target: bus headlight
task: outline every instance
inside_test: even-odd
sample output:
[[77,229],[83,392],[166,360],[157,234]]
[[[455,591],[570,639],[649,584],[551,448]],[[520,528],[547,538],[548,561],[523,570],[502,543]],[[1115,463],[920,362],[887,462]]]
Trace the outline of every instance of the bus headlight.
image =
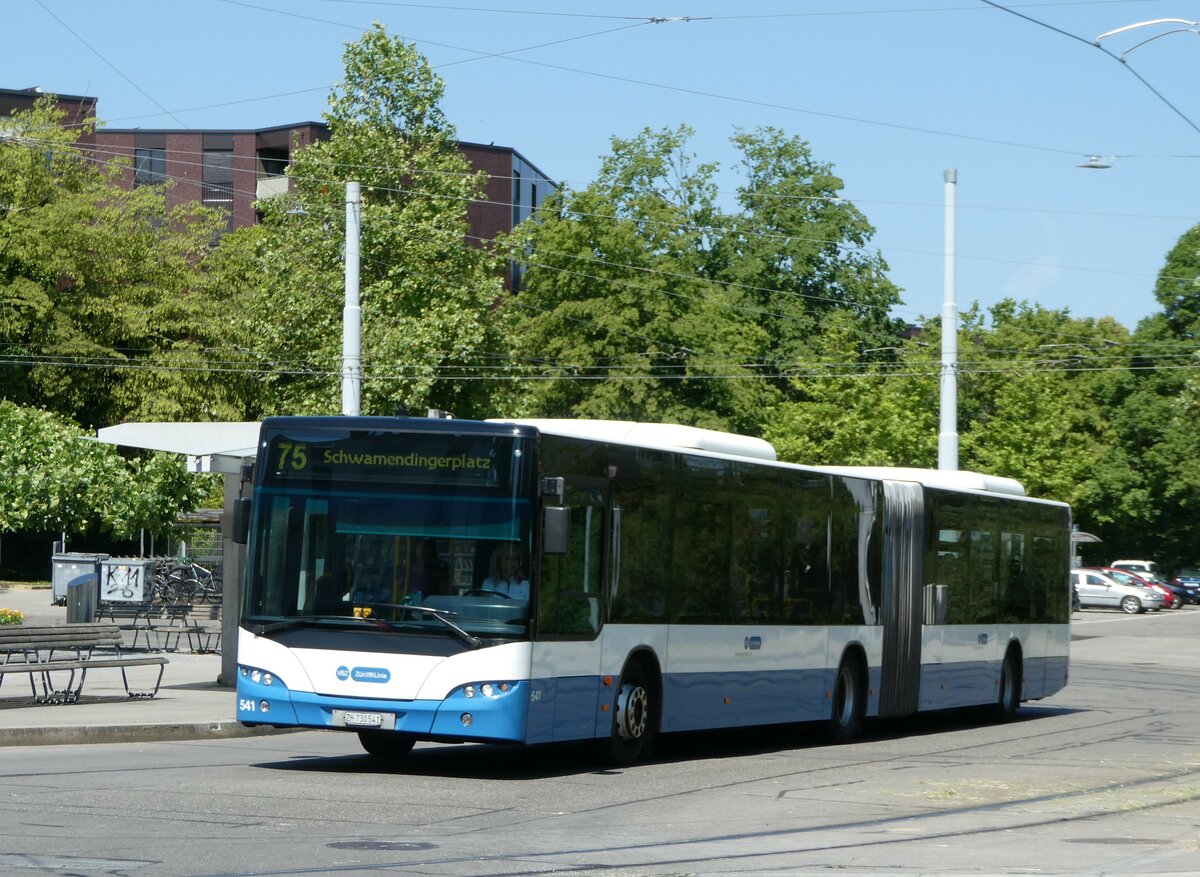
[[489,698],[494,698],[507,693],[512,690],[512,684],[508,682],[484,682],[465,685],[462,690],[463,696],[467,698],[474,698],[478,696]]

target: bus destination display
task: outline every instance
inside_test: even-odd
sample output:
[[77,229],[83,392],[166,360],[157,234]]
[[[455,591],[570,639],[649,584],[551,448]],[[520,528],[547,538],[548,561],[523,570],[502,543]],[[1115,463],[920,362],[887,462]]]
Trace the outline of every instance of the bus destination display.
[[458,439],[449,438],[435,442],[426,440],[410,442],[395,434],[384,437],[356,437],[320,442],[305,442],[282,436],[274,437],[269,444],[269,479],[277,481],[311,480],[425,484],[469,484],[481,486],[499,483],[501,475],[496,457],[497,447],[493,440]]

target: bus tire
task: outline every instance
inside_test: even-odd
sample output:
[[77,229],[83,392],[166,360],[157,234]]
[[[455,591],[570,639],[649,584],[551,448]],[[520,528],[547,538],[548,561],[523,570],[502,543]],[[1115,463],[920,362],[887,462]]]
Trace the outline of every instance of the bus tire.
[[854,741],[861,734],[865,718],[866,702],[867,697],[865,673],[861,663],[854,654],[847,654],[842,659],[835,678],[832,695],[832,712],[829,722],[829,736],[833,743],[842,744]]
[[405,735],[384,731],[365,731],[358,731],[359,741],[363,748],[372,758],[386,762],[397,762],[402,760],[412,749],[415,743],[414,739]]
[[1021,703],[1023,670],[1022,663],[1019,653],[1015,647],[1009,649],[1002,664],[997,699],[990,709],[992,719],[997,722],[1008,722],[1014,718]]
[[620,678],[613,702],[613,721],[610,736],[601,742],[602,752],[605,761],[612,766],[622,767],[631,765],[650,754],[655,730],[656,689],[652,682],[652,675],[641,662],[634,661],[627,665]]

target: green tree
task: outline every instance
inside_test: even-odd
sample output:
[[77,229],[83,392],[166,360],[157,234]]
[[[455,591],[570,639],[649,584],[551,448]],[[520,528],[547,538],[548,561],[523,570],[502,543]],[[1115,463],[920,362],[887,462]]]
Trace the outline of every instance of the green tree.
[[789,384],[777,376],[805,351],[823,316],[847,307],[875,309],[894,299],[894,289],[871,271],[872,260],[845,255],[841,245],[864,240],[871,231],[852,208],[836,203],[839,181],[812,160],[805,144],[773,130],[739,134],[733,139],[744,155],[745,184],[739,190],[740,211],[730,214],[718,208],[714,164],[699,161],[689,150],[690,128],[645,130],[632,139],[615,138],[595,181],[582,190],[561,189],[511,240],[512,256],[528,263],[524,289],[505,305],[515,359],[525,371],[514,409],[540,415],[665,420],[760,434],[764,413],[788,392]]
[[772,316],[764,325],[769,335],[769,355],[784,363],[811,352],[806,340],[821,331],[821,322],[828,314],[853,313],[860,338],[853,341],[860,347],[863,333],[880,333],[866,348],[887,346],[904,326],[888,317],[889,310],[900,302],[899,291],[886,277],[887,265],[879,255],[866,249],[875,231],[858,208],[840,196],[843,181],[834,174],[832,164],[816,161],[804,140],[771,127],[749,132],[740,130],[731,140],[741,150],[744,181],[737,190],[740,212],[727,218],[728,232],[720,235],[713,248],[716,277],[744,288],[750,301]]
[[96,528],[124,538],[135,535],[141,528],[162,533],[173,523],[179,510],[194,508],[208,485],[187,472],[180,457],[162,454],[126,459],[114,447],[89,440],[85,432],[47,411],[20,407],[8,401],[0,401],[0,500],[0,534],[24,531],[77,533]]
[[[959,468],[1014,478],[1032,495],[1071,502],[1078,520],[1103,533],[1147,519],[1138,462],[1126,453],[1109,410],[1129,372],[1128,333],[1112,320],[1082,320],[1034,305],[1003,301],[985,313],[976,305],[962,313],[958,342],[957,396]],[[845,326],[830,325],[818,348],[819,357],[795,380],[797,400],[782,403],[773,414],[767,433],[783,459],[805,463],[937,467],[940,414],[940,320],[927,321],[918,337],[881,350],[855,350],[861,330],[849,315]]]
[[488,387],[469,378],[491,362],[498,347],[493,308],[502,291],[499,266],[489,249],[469,243],[468,205],[483,196],[483,181],[458,150],[455,131],[439,107],[444,85],[417,50],[377,25],[344,51],[345,79],[331,96],[325,118],[331,138],[299,151],[289,169],[297,192],[267,201],[263,226],[238,233],[240,247],[257,252],[263,278],[246,329],[255,335],[254,350],[270,374],[265,381],[265,409],[271,413],[332,413],[340,410],[346,179],[361,183],[362,412],[390,415],[397,408],[444,407],[462,416],[487,412]]
[[239,367],[217,378],[211,370],[215,361],[228,362],[231,345],[227,315],[235,306],[237,293],[210,266],[220,216],[194,205],[166,212],[162,187],[121,188],[118,181],[125,163],[95,161],[76,142],[92,126],[63,127],[63,111],[47,96],[30,111],[14,114],[0,143],[0,347],[10,358],[0,370],[0,396],[25,404],[44,406],[79,422],[98,426],[154,416],[236,418],[243,415],[246,384]]
[[863,348],[863,336],[858,316],[846,313],[826,321],[823,333],[812,341],[813,355],[798,366],[790,399],[780,403],[767,419],[765,437],[774,444],[781,460],[809,464],[931,467],[936,466],[939,392],[939,360],[928,344],[899,340],[884,348]]
[[1114,375],[1128,363],[1119,352],[1129,333],[1112,319],[1073,319],[1066,311],[1004,300],[984,314],[977,306],[964,313],[959,341],[959,428],[961,436],[960,466],[1019,480],[1030,494],[1070,502],[1078,515],[1091,521],[1105,521],[1115,508],[1113,501],[1134,477],[1127,464],[1111,453],[1117,437],[1101,400],[1112,394]]
[[1196,547],[1195,533],[1200,524],[1200,435],[1195,428],[1200,411],[1197,339],[1200,335],[1200,224],[1186,231],[1169,253],[1155,284],[1155,293],[1163,311],[1142,321],[1133,336],[1127,371],[1119,375],[1117,389],[1106,399],[1108,416],[1116,434],[1110,455],[1125,459],[1134,473],[1117,507],[1121,512],[1109,525],[1098,528],[1110,555],[1150,557],[1168,569],[1200,565],[1200,551]]

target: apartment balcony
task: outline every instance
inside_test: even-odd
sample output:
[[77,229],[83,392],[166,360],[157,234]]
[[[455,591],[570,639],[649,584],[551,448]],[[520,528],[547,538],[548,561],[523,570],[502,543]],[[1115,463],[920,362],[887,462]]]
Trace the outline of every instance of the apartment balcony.
[[285,176],[268,176],[257,179],[256,189],[256,199],[264,199],[282,194],[286,194],[289,190],[289,178]]

